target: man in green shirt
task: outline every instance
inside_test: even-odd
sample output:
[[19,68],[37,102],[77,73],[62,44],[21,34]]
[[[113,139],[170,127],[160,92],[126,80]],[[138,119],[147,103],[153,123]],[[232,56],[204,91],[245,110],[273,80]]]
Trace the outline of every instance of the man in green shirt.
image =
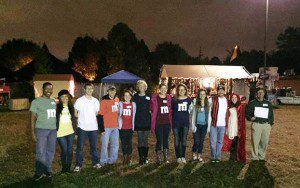
[[53,86],[50,82],[43,83],[43,95],[40,97],[32,101],[30,109],[31,113],[31,123],[33,139],[36,141],[36,155],[35,174],[34,178],[36,182],[45,176],[45,175],[50,178],[52,175],[52,163],[55,152],[56,134],[57,134],[56,125],[56,104],[54,99],[50,98],[53,92]]
[[268,145],[271,128],[274,123],[274,119],[273,110],[272,104],[268,101],[264,99],[265,94],[266,92],[263,88],[259,88],[257,92],[257,98],[250,102],[247,107],[246,112],[246,116],[247,120],[252,121],[252,160],[264,160],[265,158],[265,153]]

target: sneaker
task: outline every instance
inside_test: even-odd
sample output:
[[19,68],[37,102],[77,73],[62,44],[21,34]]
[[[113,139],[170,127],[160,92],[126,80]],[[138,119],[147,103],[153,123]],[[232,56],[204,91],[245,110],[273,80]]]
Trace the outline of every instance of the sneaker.
[[219,163],[221,161],[218,159],[214,161],[217,163]]
[[145,164],[149,164],[149,160],[147,158],[145,161]]
[[203,159],[202,159],[200,154],[198,154],[198,160],[201,162],[203,162]]
[[34,175],[33,179],[35,180],[33,181],[38,181],[42,179],[44,176],[45,178],[45,174],[41,174],[43,175]]
[[198,160],[197,155],[196,153],[193,153],[193,159],[194,161]]
[[99,164],[95,164],[93,167],[93,168],[98,169],[100,169],[102,166],[98,163]]
[[74,168],[74,172],[80,172],[81,171],[81,167],[77,166]]
[[211,159],[211,162],[214,163],[217,161],[215,159]]
[[181,158],[177,158],[177,163],[181,164],[182,163],[182,159]]
[[46,172],[46,174],[45,174],[47,178],[52,178],[53,176],[52,172]]
[[182,163],[186,164],[187,162],[185,158],[183,156],[181,159]]

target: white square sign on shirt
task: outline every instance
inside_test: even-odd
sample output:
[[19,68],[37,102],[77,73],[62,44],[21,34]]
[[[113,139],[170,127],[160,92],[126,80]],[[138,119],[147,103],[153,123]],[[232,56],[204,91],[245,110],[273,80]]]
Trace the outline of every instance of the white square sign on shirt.
[[123,116],[131,116],[131,110],[129,109],[123,109]]
[[161,108],[160,106],[161,112],[161,114],[168,114],[169,112],[169,110],[167,106],[162,106]]
[[255,107],[254,114],[255,117],[261,118],[268,119],[269,111],[269,109],[267,108],[259,107]]
[[187,111],[187,103],[181,103],[183,104],[178,104],[178,111]]

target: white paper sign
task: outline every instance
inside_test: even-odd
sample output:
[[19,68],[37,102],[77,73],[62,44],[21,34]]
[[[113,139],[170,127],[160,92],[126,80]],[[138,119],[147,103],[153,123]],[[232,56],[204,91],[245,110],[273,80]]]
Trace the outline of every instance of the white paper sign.
[[259,107],[255,107],[254,114],[255,117],[261,118],[268,119],[269,109],[267,108]]

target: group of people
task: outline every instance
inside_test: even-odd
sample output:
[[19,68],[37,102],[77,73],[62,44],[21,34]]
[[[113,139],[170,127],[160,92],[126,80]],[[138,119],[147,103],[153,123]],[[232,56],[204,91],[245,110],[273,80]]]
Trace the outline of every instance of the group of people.
[[[149,147],[148,142],[150,133],[156,134],[156,144],[155,148],[157,164],[169,163],[169,136],[172,130],[174,137],[174,148],[177,162],[183,164],[187,163],[186,156],[187,139],[189,130],[193,133],[193,145],[192,149],[194,161],[203,161],[203,149],[206,133],[210,135],[211,162],[220,162],[222,151],[230,152],[230,160],[246,163],[246,152],[245,148],[246,136],[246,118],[252,122],[252,160],[264,160],[270,132],[274,121],[272,105],[264,99],[265,89],[259,88],[257,92],[257,98],[247,105],[241,101],[240,96],[234,93],[229,96],[225,96],[225,88],[222,84],[217,87],[217,95],[209,97],[204,89],[200,90],[197,97],[193,99],[189,97],[186,85],[182,84],[177,85],[175,96],[167,95],[168,87],[164,84],[160,84],[158,93],[151,95],[147,93],[147,83],[143,80],[139,80],[136,84],[137,93],[133,95],[130,90],[123,91],[120,100],[116,95],[116,87],[111,84],[108,88],[107,93],[100,102],[92,96],[94,89],[93,84],[87,83],[84,87],[85,94],[76,100],[74,106],[71,100],[71,96],[67,90],[61,90],[58,94],[58,104],[51,96],[53,92],[53,86],[50,82],[43,83],[43,95],[33,100],[30,107],[33,136],[36,141],[36,155],[35,180],[39,180],[45,176],[52,177],[52,163],[55,152],[56,139],[61,149],[61,162],[62,172],[70,172],[72,163],[74,138],[77,134],[76,160],[73,172],[80,172],[82,168],[84,143],[88,138],[91,159],[93,168],[99,169],[103,166],[116,163],[118,158],[119,142],[120,137],[124,165],[130,165],[132,156],[132,142],[134,131],[137,132],[138,142],[139,165],[147,164]],[[98,131],[101,135],[101,145],[100,156],[97,149],[98,141]]]

